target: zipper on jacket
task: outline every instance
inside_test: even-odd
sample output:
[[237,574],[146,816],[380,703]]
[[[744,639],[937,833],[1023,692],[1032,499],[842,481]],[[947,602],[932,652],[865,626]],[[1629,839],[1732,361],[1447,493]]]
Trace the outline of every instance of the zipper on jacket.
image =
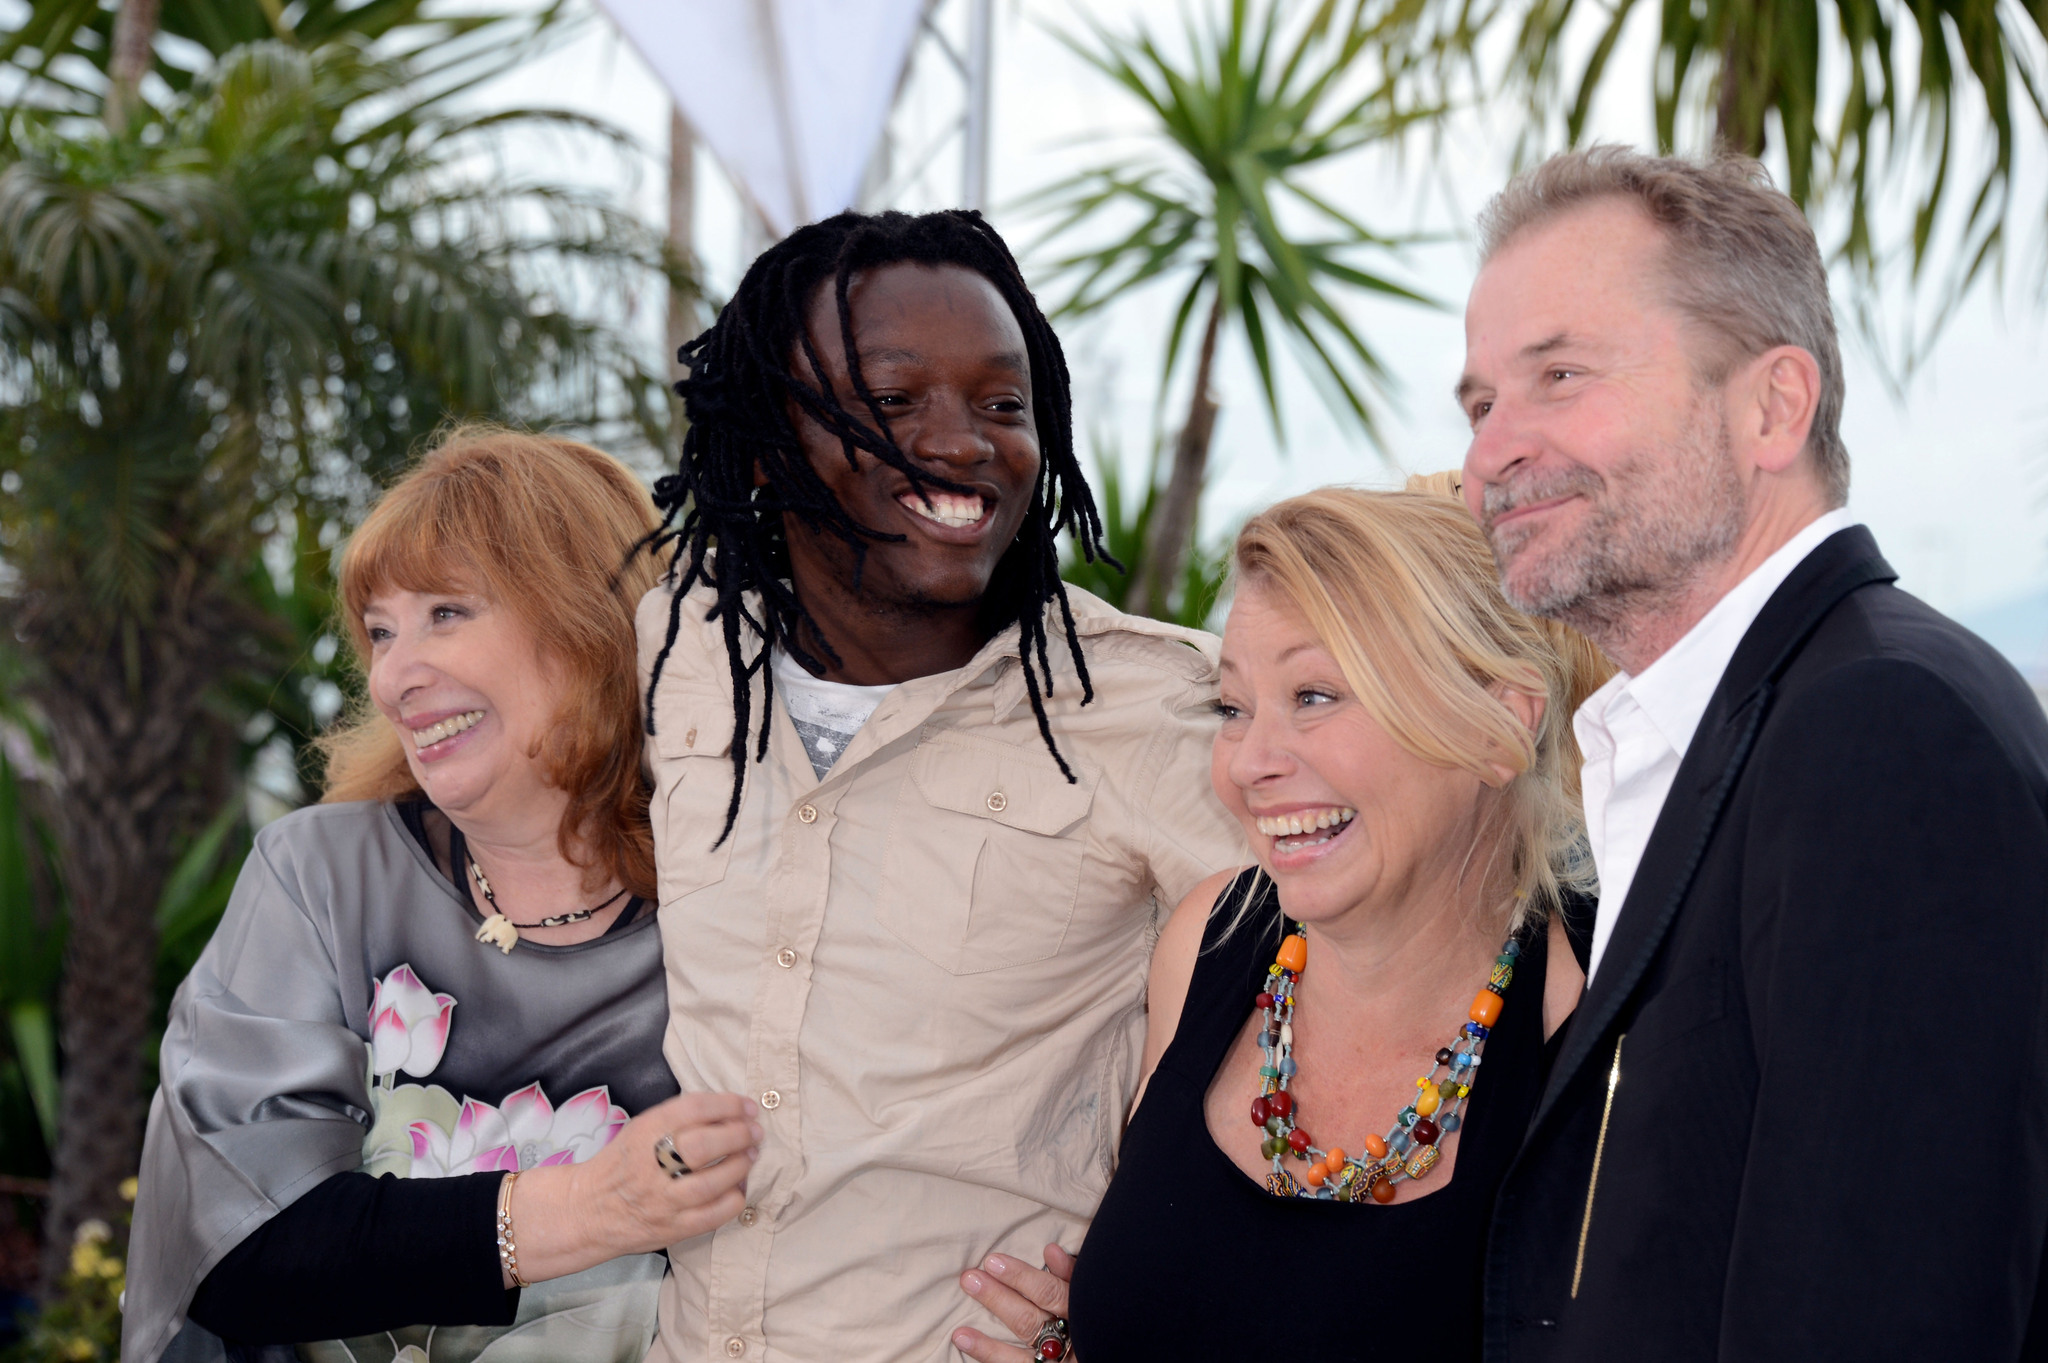
[[1575,1301],[1579,1292],[1592,1216],[1595,1195],[1614,1098],[1621,1074],[1621,1053],[1626,1033],[1617,1039],[1587,1193],[1570,1294]]

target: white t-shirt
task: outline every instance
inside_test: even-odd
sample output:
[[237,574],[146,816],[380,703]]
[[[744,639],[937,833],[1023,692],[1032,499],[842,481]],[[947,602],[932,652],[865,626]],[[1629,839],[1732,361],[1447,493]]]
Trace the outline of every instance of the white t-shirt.
[[854,737],[895,685],[862,686],[830,681],[813,676],[779,647],[771,656],[775,687],[785,704],[817,777],[822,780]]

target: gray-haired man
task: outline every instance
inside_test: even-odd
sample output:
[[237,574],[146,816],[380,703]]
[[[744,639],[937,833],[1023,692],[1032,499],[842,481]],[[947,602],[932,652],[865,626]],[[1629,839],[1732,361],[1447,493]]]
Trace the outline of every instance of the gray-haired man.
[[1491,538],[1511,600],[1587,631],[1623,670],[1578,711],[1589,839],[1603,880],[1582,1002],[1498,1207],[1487,1271],[1489,1357],[1518,1359],[2037,1358],[2048,1345],[2042,1278],[2048,1187],[2048,722],[2014,670],[1967,632],[1897,589],[1872,537],[1845,512],[1849,468],[1838,430],[1843,384],[1824,267],[1806,222],[1748,161],[1693,163],[1605,148],[1558,157],[1511,183],[1481,218],[1485,261],[1470,298],[1461,400],[1473,425],[1464,489]]

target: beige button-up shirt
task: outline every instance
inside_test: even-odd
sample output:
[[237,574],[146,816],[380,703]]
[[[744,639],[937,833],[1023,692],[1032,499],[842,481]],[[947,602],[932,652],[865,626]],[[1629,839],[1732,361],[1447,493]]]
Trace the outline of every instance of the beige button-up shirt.
[[[1027,696],[1013,627],[958,671],[903,682],[882,703],[821,782],[778,700],[765,763],[749,760],[736,828],[714,849],[731,793],[732,688],[720,628],[703,620],[710,594],[692,597],[654,702],[652,814],[671,1017],[665,1050],[684,1091],[737,1091],[757,1098],[766,1132],[742,1216],[714,1233],[673,1246],[653,1359],[783,1359],[796,1363],[956,1359],[949,1332],[964,1322],[999,1334],[1001,1328],[957,1288],[957,1274],[995,1249],[1036,1261],[1048,1240],[1075,1249],[1105,1187],[1134,1084],[1143,1026],[1145,969],[1160,915],[1210,872],[1248,860],[1240,831],[1209,788],[1217,642],[1210,636],[1123,614],[1069,587],[1096,700],[1088,706],[1055,623],[1050,726],[1079,783],[1065,781],[1042,742]],[[666,631],[670,592],[660,587],[641,604],[643,680]]]

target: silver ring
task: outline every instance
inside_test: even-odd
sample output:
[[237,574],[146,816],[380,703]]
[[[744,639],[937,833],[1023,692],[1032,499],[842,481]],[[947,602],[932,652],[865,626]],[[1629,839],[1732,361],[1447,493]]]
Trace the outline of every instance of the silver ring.
[[1067,1321],[1064,1317],[1054,1316],[1046,1319],[1031,1342],[1030,1351],[1032,1359],[1052,1363],[1065,1359],[1071,1348],[1071,1338]]
[[693,1172],[676,1147],[671,1134],[665,1132],[655,1143],[654,1152],[657,1165],[674,1178],[680,1178]]

